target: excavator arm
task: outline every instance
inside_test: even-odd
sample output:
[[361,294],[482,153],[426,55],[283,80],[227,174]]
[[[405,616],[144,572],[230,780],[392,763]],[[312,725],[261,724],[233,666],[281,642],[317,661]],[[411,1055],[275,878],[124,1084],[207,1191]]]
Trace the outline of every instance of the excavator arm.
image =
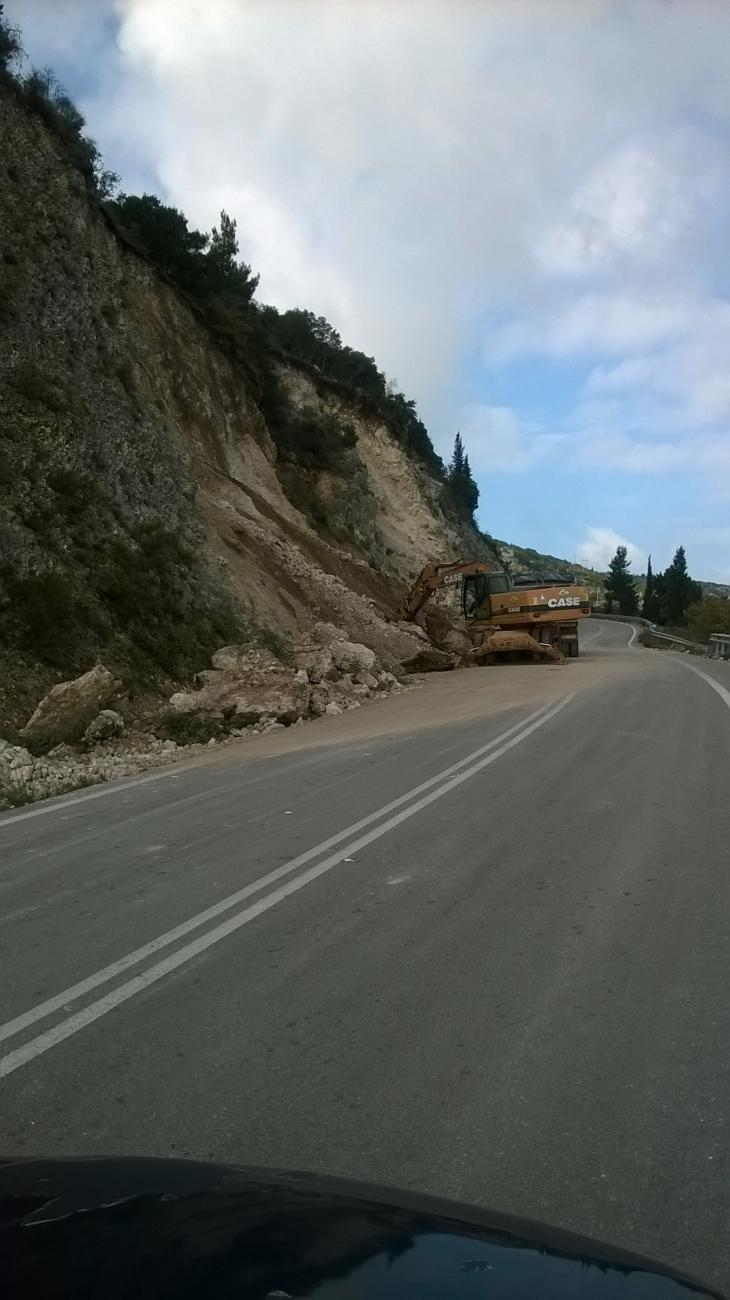
[[497,563],[489,561],[457,561],[447,564],[437,564],[430,562],[426,564],[416,579],[410,591],[398,609],[397,618],[412,622],[422,607],[438,588],[448,583],[451,577],[463,577],[483,573],[500,573],[504,571]]

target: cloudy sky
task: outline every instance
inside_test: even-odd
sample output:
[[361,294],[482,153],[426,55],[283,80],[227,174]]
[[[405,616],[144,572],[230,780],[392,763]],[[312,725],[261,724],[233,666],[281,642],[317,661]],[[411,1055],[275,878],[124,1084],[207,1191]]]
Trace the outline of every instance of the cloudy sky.
[[301,305],[328,316],[350,344],[367,351],[417,404],[438,449],[446,455],[460,427],[482,492],[481,523],[498,537],[603,566],[621,539],[629,543],[638,572],[649,550],[660,568],[683,542],[695,576],[730,581],[730,261],[727,256],[730,181],[730,5],[724,0],[231,0],[6,0],[7,15],[21,23],[32,62],[53,66],[86,114],[91,131],[128,191],[153,190],[207,230],[224,206],[238,221],[242,252],[261,275],[260,297],[281,307]]

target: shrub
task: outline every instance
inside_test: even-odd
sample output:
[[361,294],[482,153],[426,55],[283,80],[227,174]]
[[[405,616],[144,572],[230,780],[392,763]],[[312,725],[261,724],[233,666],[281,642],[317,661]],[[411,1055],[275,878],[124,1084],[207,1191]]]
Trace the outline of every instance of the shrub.
[[296,410],[289,409],[275,425],[272,431],[278,449],[284,459],[308,469],[325,470],[341,474],[346,473],[354,467],[351,452],[357,441],[353,428],[333,411],[321,411],[312,406],[304,406]]
[[130,536],[109,538],[98,572],[93,578],[95,589],[119,630],[140,650],[146,659],[176,677],[186,677],[206,661],[215,647],[237,640],[241,633],[240,622],[229,599],[213,588],[204,566],[178,528],[172,530],[158,521],[149,521],[138,526]]
[[70,576],[59,567],[51,567],[24,577],[6,576],[6,585],[10,599],[10,619],[15,625],[21,643],[48,663],[61,666],[66,662],[70,645],[81,615],[77,594]]
[[688,627],[692,636],[705,641],[714,633],[730,633],[730,601],[721,597],[708,597],[688,606],[685,616]]

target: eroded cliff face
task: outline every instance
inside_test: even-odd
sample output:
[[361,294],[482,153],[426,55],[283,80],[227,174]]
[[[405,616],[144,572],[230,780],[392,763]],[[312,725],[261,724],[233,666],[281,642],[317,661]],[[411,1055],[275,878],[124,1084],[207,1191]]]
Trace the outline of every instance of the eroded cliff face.
[[440,485],[399,446],[386,427],[303,371],[281,363],[282,380],[293,403],[340,412],[356,434],[350,473],[306,472],[306,498],[318,502],[314,517],[291,502],[294,495],[255,399],[246,367],[219,347],[194,310],[137,252],[121,241],[46,127],[7,91],[0,90],[0,625],[0,654],[82,670],[100,653],[110,660],[145,659],[166,636],[170,639],[168,675],[184,676],[215,642],[223,643],[237,617],[292,638],[318,619],[333,622],[356,639],[397,657],[412,648],[403,631],[389,621],[404,585],[427,559],[479,552],[479,534],[454,528],[438,507]]

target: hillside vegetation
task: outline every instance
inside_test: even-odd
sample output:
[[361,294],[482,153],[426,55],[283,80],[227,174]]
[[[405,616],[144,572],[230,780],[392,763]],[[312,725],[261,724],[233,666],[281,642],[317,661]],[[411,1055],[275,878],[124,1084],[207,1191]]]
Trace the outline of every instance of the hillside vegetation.
[[476,490],[461,441],[449,467],[440,461],[412,402],[389,383],[372,358],[347,347],[327,322],[305,310],[281,313],[256,302],[257,276],[239,257],[235,221],[224,213],[209,234],[192,230],[183,215],[149,195],[112,197],[115,185],[74,106],[49,72],[21,71],[19,40],[0,13],[0,227],[0,387],[3,405],[0,512],[0,720],[22,718],[47,683],[85,669],[99,656],[139,688],[192,677],[219,644],[249,639],[283,646],[316,619],[327,619],[380,650],[398,653],[398,632],[388,622],[407,583],[428,558],[491,553],[491,543],[473,526]]

